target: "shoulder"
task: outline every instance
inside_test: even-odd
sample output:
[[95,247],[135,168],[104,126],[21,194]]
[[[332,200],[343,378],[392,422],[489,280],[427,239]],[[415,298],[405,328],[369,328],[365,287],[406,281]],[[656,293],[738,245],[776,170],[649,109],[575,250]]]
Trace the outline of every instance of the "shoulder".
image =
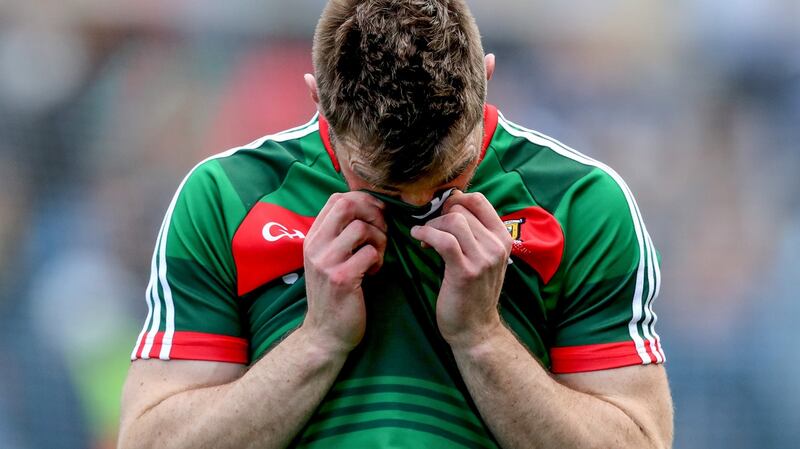
[[284,183],[293,165],[313,166],[312,170],[324,170],[324,159],[313,153],[325,151],[319,137],[319,123],[317,116],[303,126],[263,137],[251,143],[213,155],[195,165],[181,181],[168,207],[163,225],[165,237],[171,243],[163,245],[169,254],[171,248],[180,248],[171,252],[185,254],[185,248],[202,247],[207,240],[220,241],[221,247],[226,247],[244,219],[264,196],[279,189]]
[[505,173],[516,173],[535,203],[552,215],[563,232],[564,248],[561,271],[605,267],[607,271],[604,276],[621,275],[635,268],[645,258],[641,255],[650,249],[652,245],[634,195],[622,177],[611,167],[537,131],[525,128],[510,121],[501,114],[498,121],[498,128],[492,141],[491,149]]
[[249,209],[263,196],[278,188],[283,182],[294,163],[312,167],[319,170],[326,170],[325,163],[328,159],[320,157],[326,153],[319,135],[319,120],[316,114],[308,123],[288,130],[262,137],[248,144],[233,148],[211,156],[200,162],[191,169],[180,184],[175,200],[186,195],[198,199],[203,196],[208,200],[218,200],[224,203],[231,202],[241,202],[245,210]]
[[543,133],[523,127],[510,121],[500,114],[496,133],[492,141],[491,148],[504,171],[518,173],[527,188],[537,203],[552,214],[566,206],[575,204],[575,200],[584,199],[589,201],[579,202],[581,206],[594,207],[598,209],[612,207],[612,211],[620,212],[630,217],[631,210],[636,208],[631,191],[620,175],[606,164],[588,156]]

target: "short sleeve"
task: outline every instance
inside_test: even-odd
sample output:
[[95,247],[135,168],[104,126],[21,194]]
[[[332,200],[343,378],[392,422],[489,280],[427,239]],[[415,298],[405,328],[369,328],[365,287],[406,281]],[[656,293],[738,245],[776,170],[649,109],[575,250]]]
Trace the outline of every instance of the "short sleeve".
[[236,292],[236,277],[230,241],[244,207],[233,191],[223,169],[217,160],[210,159],[195,167],[183,181],[170,204],[158,235],[151,263],[151,272],[145,296],[148,308],[146,319],[131,356],[132,360],[153,358],[216,361],[244,364],[248,362],[248,342],[243,333]]
[[560,268],[560,288],[554,330],[554,343],[551,348],[552,371],[556,373],[569,373],[601,370],[640,364],[662,363],[665,359],[655,327],[657,317],[652,307],[659,290],[660,272],[658,257],[632,194],[622,179],[613,171],[596,168],[572,185],[554,213],[564,229],[565,241],[564,259]]

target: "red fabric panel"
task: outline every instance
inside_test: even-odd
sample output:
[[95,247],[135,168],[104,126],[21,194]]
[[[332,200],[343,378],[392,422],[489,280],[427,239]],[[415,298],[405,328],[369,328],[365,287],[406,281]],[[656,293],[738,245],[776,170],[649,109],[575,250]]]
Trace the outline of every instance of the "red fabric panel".
[[[173,336],[172,348],[169,355],[170,359],[213,361],[244,364],[249,362],[248,349],[248,343],[246,339],[222,335],[191,332],[176,331]],[[158,332],[155,337],[153,346],[149,354],[151,358],[158,358],[162,347],[164,332]]]
[[483,160],[489,145],[495,133],[498,124],[499,114],[497,108],[490,104],[486,104],[484,110],[484,135],[480,160]]
[[340,170],[340,165],[338,159],[337,159],[331,143],[329,125],[327,121],[320,115],[319,120],[319,131],[321,139],[326,150],[331,160],[336,171],[339,172]]
[[[633,341],[579,346],[557,347],[551,349],[550,353],[552,365],[551,372],[559,374],[585,372],[609,369],[642,364],[642,360],[638,353]],[[655,361],[651,355],[651,362]]]
[[655,345],[650,343],[652,342],[648,339],[645,339],[644,342],[645,349],[650,359],[653,363],[657,362],[657,359],[655,355]]
[[281,276],[303,268],[303,244],[305,237],[314,221],[314,217],[304,217],[278,205],[259,202],[248,214],[235,234],[232,242],[233,256],[237,271],[237,289],[240,296],[245,294]]
[[529,207],[502,217],[503,222],[519,221],[519,233],[512,247],[512,255],[517,257],[532,267],[538,272],[545,284],[549,282],[558,269],[562,260],[564,248],[564,236],[560,225],[555,217],[541,207]]

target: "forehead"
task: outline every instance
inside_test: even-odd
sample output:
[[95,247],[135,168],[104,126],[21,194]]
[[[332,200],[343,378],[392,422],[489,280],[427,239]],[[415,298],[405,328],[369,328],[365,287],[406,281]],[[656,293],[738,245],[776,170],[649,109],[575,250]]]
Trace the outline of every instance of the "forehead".
[[[479,123],[471,132],[444,151],[450,152],[439,165],[432,166],[423,173],[419,180],[410,184],[415,184],[445,180],[453,173],[463,171],[479,154],[481,145],[483,124]],[[350,136],[332,135],[336,154],[344,166],[348,167],[361,177],[376,184],[384,183],[387,175],[379,162],[373,162],[381,158],[372,158],[367,154],[368,150],[361,145],[358,140]]]

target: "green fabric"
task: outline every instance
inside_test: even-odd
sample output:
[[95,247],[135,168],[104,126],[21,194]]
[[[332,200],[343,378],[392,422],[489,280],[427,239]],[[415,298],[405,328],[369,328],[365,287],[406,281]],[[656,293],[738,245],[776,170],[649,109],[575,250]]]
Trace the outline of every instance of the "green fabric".
[[[621,187],[608,172],[579,160],[538,138],[526,138],[528,131],[502,120],[467,191],[483,193],[501,216],[532,207],[541,207],[555,217],[565,237],[564,256],[553,279],[545,285],[537,271],[518,258],[509,265],[500,299],[501,318],[545,368],[551,368],[550,348],[632,341],[630,326],[635,309],[643,317],[632,326],[638,338],[646,338],[646,309],[653,261],[645,253],[642,277],[638,273],[641,252],[635,226],[641,226]],[[430,210],[430,206],[415,207],[370,191],[387,204],[388,244],[382,271],[363,280],[368,320],[364,340],[350,355],[334,386],[291,447],[456,448],[493,448],[498,446],[470,397],[451,352],[436,327],[435,306],[444,268],[440,255],[410,236],[410,229],[438,215],[415,220]],[[313,123],[293,132],[294,138],[279,137],[203,163],[191,173],[177,197],[168,227],[159,239],[167,237],[166,254],[156,253],[154,291],[163,299],[165,290],[159,276],[163,262],[175,309],[175,329],[247,338],[251,362],[259,359],[302,323],[307,307],[303,272],[296,270],[298,281],[290,284],[278,278],[238,298],[237,272],[232,253],[232,239],[247,215],[257,203],[275,204],[304,217],[316,216],[332,193],[348,191],[344,178],[334,168]],[[159,330],[165,330],[164,300],[158,303]],[[640,294],[638,311],[633,297]],[[637,278],[644,278],[637,291]]]

